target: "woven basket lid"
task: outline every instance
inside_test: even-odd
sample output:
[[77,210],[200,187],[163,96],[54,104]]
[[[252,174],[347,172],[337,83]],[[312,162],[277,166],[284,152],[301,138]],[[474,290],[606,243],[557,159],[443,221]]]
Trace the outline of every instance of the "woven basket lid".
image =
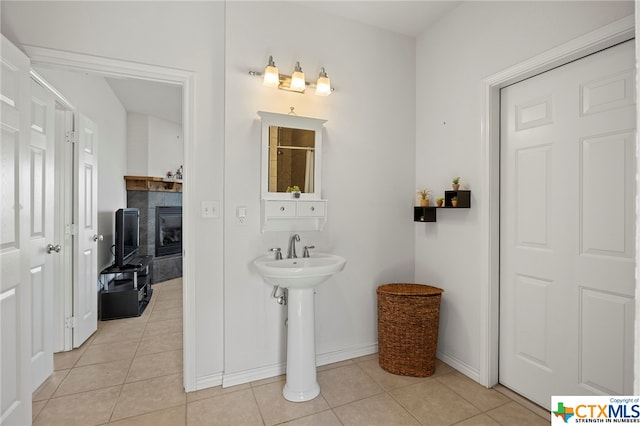
[[382,285],[377,288],[377,294],[381,293],[393,295],[416,296],[425,296],[425,297],[441,295],[445,290],[425,284],[407,283],[390,283],[388,284]]

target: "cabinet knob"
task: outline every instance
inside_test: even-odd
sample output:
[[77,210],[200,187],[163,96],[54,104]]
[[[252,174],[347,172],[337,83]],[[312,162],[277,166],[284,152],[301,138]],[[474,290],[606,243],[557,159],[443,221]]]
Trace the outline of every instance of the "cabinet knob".
[[285,211],[285,207],[283,206],[281,206],[280,209],[280,211]]
[[310,211],[313,211],[311,212],[315,211],[315,207],[313,206],[311,206],[310,209]]

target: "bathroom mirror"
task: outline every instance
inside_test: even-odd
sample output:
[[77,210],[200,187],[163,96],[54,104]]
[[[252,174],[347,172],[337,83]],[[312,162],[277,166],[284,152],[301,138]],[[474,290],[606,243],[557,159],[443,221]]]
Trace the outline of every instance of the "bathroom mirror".
[[262,124],[261,145],[262,149],[261,191],[263,199],[293,199],[294,195],[288,191],[289,188],[298,187],[301,199],[321,199],[321,163],[322,141],[322,127],[326,120],[284,114],[280,114],[258,111]]

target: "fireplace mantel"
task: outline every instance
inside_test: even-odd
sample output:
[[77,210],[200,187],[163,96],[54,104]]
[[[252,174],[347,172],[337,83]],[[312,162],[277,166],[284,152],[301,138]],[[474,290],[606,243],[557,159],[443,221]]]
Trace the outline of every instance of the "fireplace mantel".
[[146,191],[169,192],[182,192],[182,180],[171,179],[159,177],[135,176],[124,176],[126,183],[126,190],[131,191]]

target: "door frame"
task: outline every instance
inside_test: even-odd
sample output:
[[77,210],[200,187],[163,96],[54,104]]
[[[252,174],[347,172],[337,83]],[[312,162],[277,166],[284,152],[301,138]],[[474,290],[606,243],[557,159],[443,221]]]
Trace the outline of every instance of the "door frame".
[[[182,86],[184,169],[191,170],[194,143],[195,113],[195,73],[190,71],[132,62],[27,45],[22,45],[33,66],[47,66],[70,70],[71,69],[108,77],[129,78]],[[191,173],[183,175],[183,232],[185,236],[183,247],[183,386],[187,392],[196,390],[196,363],[195,332],[196,328],[194,262],[194,257],[190,255],[195,252],[195,237],[192,223],[193,211]]]
[[[482,273],[480,283],[480,347],[479,382],[486,387],[491,387],[497,384],[499,379],[499,300],[500,278],[499,274],[500,256],[499,246],[500,238],[500,184],[499,180],[500,160],[500,89],[617,44],[635,38],[635,22],[633,14],[623,18],[485,78],[482,82],[481,128],[482,176],[481,188],[483,193],[487,194],[487,203],[480,208],[480,223],[487,225],[482,228],[481,246],[488,248],[481,256]],[[640,300],[636,300],[636,316],[640,311]],[[638,342],[636,342],[636,360],[640,355]],[[636,373],[639,365],[635,365]]]

